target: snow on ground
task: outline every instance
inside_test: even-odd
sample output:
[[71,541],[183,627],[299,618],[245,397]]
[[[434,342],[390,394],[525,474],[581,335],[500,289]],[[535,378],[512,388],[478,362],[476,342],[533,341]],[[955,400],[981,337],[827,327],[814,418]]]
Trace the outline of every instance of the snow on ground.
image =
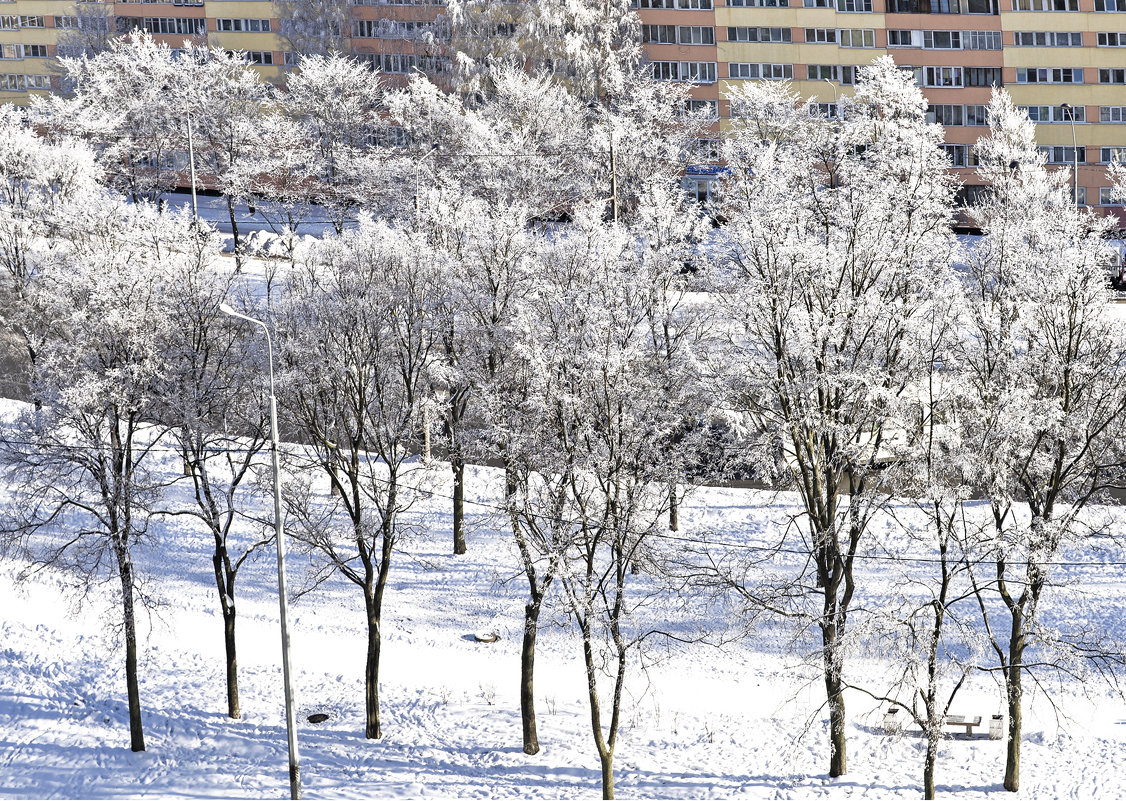
[[[344,582],[332,582],[294,600],[292,635],[303,781],[307,797],[600,797],[600,776],[586,711],[585,684],[577,638],[557,620],[548,620],[540,636],[536,683],[542,753],[532,758],[521,753],[517,685],[524,588],[504,526],[491,522],[488,511],[500,484],[494,470],[472,469],[467,489],[472,524],[469,554],[454,558],[444,501],[449,475],[438,464],[439,496],[410,513],[422,531],[396,558],[385,608],[381,742],[363,740],[362,675],[365,641],[360,593]],[[243,720],[226,719],[221,633],[207,537],[184,517],[163,523],[158,544],[138,557],[158,606],[143,619],[141,690],[148,751],[129,752],[123,654],[113,631],[116,609],[112,582],[98,587],[83,600],[63,592],[67,575],[47,570],[17,586],[18,561],[0,561],[0,797],[287,797],[288,791],[273,552],[263,554],[240,573],[238,630]],[[826,723],[817,673],[787,649],[787,637],[771,628],[722,646],[655,642],[646,653],[647,671],[633,673],[615,762],[619,797],[702,798],[919,797],[921,782],[921,741],[910,734],[892,737],[881,733],[882,708],[857,693],[849,697],[849,774],[838,780],[827,779]],[[1026,714],[1021,796],[1031,798],[1126,797],[1126,706],[1102,685],[1066,684],[1054,700],[1071,720],[1059,720],[1043,693],[1031,692]],[[725,539],[758,540],[789,511],[793,499],[749,490],[715,489],[700,492],[685,505],[681,520],[714,527]],[[981,736],[945,740],[938,774],[939,796],[1002,798],[1004,743]],[[723,607],[709,607],[697,598],[662,597],[645,609],[653,621],[686,634],[703,626],[717,637],[733,632]],[[1076,567],[1098,619],[1123,631],[1126,584],[1120,567]],[[986,717],[999,710],[995,681],[973,675],[953,710]],[[885,675],[889,665],[855,660],[849,668],[854,680]],[[877,588],[895,581],[874,561],[864,569]],[[300,585],[303,558],[295,552],[290,563],[291,587]],[[472,634],[485,629],[501,634],[496,644],[477,643]],[[328,723],[312,725],[305,718],[317,710],[329,713]],[[1121,562],[1124,554],[1110,546],[1098,559]]]

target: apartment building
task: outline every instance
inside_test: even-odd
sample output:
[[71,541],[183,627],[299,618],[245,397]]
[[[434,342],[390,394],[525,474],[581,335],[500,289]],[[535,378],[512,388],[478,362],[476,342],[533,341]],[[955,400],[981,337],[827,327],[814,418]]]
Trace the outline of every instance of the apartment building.
[[[946,127],[946,149],[957,172],[973,193],[973,144],[982,134],[991,85],[1003,85],[1037,124],[1037,137],[1052,163],[1078,166],[1078,202],[1110,208],[1105,165],[1126,152],[1126,0],[634,0],[654,74],[658,79],[695,82],[690,105],[714,116],[719,130],[730,115],[724,92],[737,81],[790,79],[804,96],[816,99],[826,113],[833,114],[840,97],[852,91],[858,67],[887,52],[902,66],[913,70],[929,101],[932,117]],[[276,81],[294,57],[280,31],[277,7],[269,0],[120,0],[116,2],[75,2],[71,0],[0,0],[0,102],[26,103],[29,96],[58,88],[57,56],[76,52],[100,39],[140,27],[176,47],[186,38],[220,47],[243,50],[267,80]],[[442,0],[351,0],[346,30],[339,31],[341,45],[394,79],[416,70],[439,73],[448,68],[448,57],[432,42],[442,40]],[[710,142],[703,141],[699,166],[690,170],[685,184],[700,195],[706,194],[714,170],[708,167]]]

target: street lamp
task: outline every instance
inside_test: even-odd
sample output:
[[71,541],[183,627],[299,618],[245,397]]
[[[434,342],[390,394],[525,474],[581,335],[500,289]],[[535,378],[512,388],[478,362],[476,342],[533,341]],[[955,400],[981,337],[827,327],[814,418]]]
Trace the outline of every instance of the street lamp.
[[300,761],[297,737],[293,686],[290,665],[290,644],[288,628],[288,609],[284,560],[285,551],[280,489],[281,475],[279,457],[279,440],[273,363],[272,342],[268,327],[261,321],[238,312],[226,303],[220,303],[219,311],[261,327],[265,334],[268,347],[273,476],[274,482],[274,506],[282,652],[283,673],[289,764],[291,799],[301,799]]
[[1070,119],[1073,142],[1073,200],[1075,205],[1079,205],[1078,188],[1078,153],[1076,136],[1074,108],[1067,103],[1062,103],[1060,107]]
[[415,187],[414,198],[415,226],[417,230],[419,225],[420,207],[419,195],[420,171],[422,164],[428,159],[440,150],[440,144],[434,143],[428,152],[417,161],[415,167]]

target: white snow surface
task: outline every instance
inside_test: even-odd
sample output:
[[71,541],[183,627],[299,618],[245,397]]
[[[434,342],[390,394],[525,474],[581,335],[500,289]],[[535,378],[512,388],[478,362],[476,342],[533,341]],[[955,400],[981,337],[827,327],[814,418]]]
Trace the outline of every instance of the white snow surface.
[[[354,586],[336,580],[294,599],[291,614],[302,773],[305,797],[471,797],[598,798],[601,793],[598,757],[591,736],[579,639],[557,616],[546,615],[538,646],[535,683],[542,753],[528,757],[521,752],[517,679],[526,585],[507,528],[489,515],[502,484],[495,469],[469,468],[469,554],[452,556],[447,466],[435,462],[436,497],[408,513],[420,530],[395,557],[384,613],[381,685],[383,740],[363,739],[364,626],[361,595]],[[17,585],[21,561],[0,560],[0,798],[288,797],[275,561],[271,549],[243,568],[237,587],[242,720],[226,718],[221,618],[211,568],[211,541],[188,517],[165,519],[154,546],[137,554],[145,587],[158,604],[142,620],[140,672],[147,752],[129,752],[123,650],[112,624],[120,617],[112,580],[80,599],[65,591],[68,575],[48,569]],[[634,659],[615,762],[618,797],[699,798],[920,797],[923,741],[910,732],[892,737],[881,731],[883,707],[855,692],[848,697],[849,774],[828,779],[827,717],[816,666],[797,652],[809,647],[768,626],[738,639],[727,607],[662,593],[642,611],[652,625],[686,635],[705,633],[713,644],[650,640],[644,673]],[[1103,684],[1072,681],[1056,688],[1053,700],[1033,689],[1026,696],[1021,798],[1120,798],[1126,796],[1126,705]],[[757,541],[794,511],[792,498],[750,490],[708,489],[691,496],[681,512],[686,537],[708,525],[726,540]],[[981,735],[943,741],[937,778],[939,797],[1011,798],[1002,788],[1004,744]],[[1124,568],[1100,565],[1070,568],[1090,597],[1097,622],[1120,634],[1126,623]],[[1001,710],[995,679],[975,673],[950,710],[985,718]],[[872,604],[894,579],[880,561],[865,562],[861,603]],[[848,666],[851,681],[880,680],[893,666],[855,657]],[[289,561],[291,591],[301,587],[306,561],[296,550]],[[1110,545],[1096,559],[1121,562],[1126,554]],[[493,645],[474,641],[474,632],[498,632]],[[325,724],[309,724],[306,716],[322,710],[331,716]]]

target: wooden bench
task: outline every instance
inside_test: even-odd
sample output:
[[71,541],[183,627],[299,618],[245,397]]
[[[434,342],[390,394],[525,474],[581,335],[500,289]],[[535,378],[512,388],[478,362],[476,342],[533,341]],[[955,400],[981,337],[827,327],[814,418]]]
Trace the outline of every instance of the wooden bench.
[[947,715],[944,722],[946,726],[953,727],[964,727],[966,736],[973,735],[973,729],[981,724],[982,718],[978,716],[971,718],[959,715]]

